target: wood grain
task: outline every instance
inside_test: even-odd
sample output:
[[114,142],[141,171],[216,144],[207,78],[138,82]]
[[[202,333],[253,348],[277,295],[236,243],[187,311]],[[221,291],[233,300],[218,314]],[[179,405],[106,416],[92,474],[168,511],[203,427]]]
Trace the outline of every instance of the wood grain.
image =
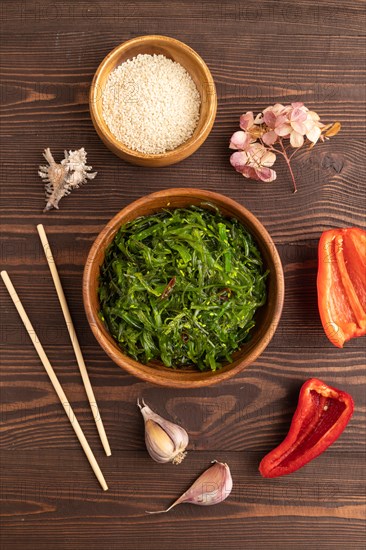
[[[333,347],[325,337],[318,317],[316,295],[317,244],[321,232],[329,227],[365,226],[365,126],[364,3],[358,0],[328,0],[220,2],[170,1],[75,2],[70,0],[3,0],[0,4],[1,32],[1,210],[0,266],[8,270],[110,486],[108,494],[101,493],[71,429],[4,288],[0,287],[2,305],[1,346],[1,546],[2,550],[94,549],[163,550],[172,548],[274,550],[351,548],[358,550],[365,548],[365,339],[354,339],[342,351]],[[188,390],[157,388],[126,374],[105,355],[89,330],[82,304],[82,270],[92,242],[109,219],[124,206],[145,194],[174,186],[202,188],[226,194],[253,212],[265,226],[277,245],[284,268],[286,292],[282,318],[271,344],[248,370],[217,387]],[[88,94],[93,75],[101,60],[114,46],[132,37],[154,33],[172,36],[192,46],[208,64],[217,86],[218,112],[212,132],[199,151],[178,165],[153,170],[131,166],[114,156],[101,142],[93,128],[88,109]],[[270,185],[245,180],[229,166],[228,138],[238,125],[238,117],[247,110],[259,111],[270,103],[304,100],[327,122],[341,120],[342,132],[327,143],[317,145],[311,154],[303,151],[294,165],[299,191],[292,195],[290,178],[280,160],[277,164],[278,180]],[[353,394],[356,406],[354,417],[338,441],[323,455],[292,476],[264,481],[256,469],[262,456],[281,441],[287,431],[302,382],[314,375]],[[84,146],[98,177],[62,201],[60,210],[45,215],[42,183],[36,173],[46,146],[60,159],[64,149]],[[113,453],[111,458],[104,457],[36,230],[38,222],[45,225]],[[190,434],[189,455],[179,467],[157,465],[147,456],[143,441],[143,424],[135,403],[141,396],[160,413],[184,425]],[[166,515],[148,517],[144,511],[161,508],[177,497],[214,458],[229,462],[235,485],[230,499],[218,507],[196,508],[185,504]]]
[[[145,544],[152,550],[167,550],[172,547],[182,550],[187,549],[187,540],[191,539],[195,548],[212,549],[224,541],[227,548],[236,549],[243,540],[248,548],[294,548],[294,539],[300,549],[341,547],[339,541],[344,539],[346,530],[356,548],[362,548],[364,533],[363,493],[359,482],[365,480],[365,471],[362,467],[362,455],[353,454],[358,461],[352,469],[348,469],[345,459],[349,455],[331,450],[299,472],[296,476],[270,482],[261,479],[257,469],[260,453],[245,451],[241,453],[221,452],[191,453],[178,469],[171,465],[163,469],[142,452],[117,452],[109,459],[104,460],[103,467],[110,482],[110,491],[101,496],[96,483],[90,484],[79,456],[74,452],[60,450],[57,456],[49,451],[26,451],[13,466],[13,452],[4,452],[4,466],[10,469],[4,485],[7,496],[4,507],[5,544],[10,544],[16,536],[17,543],[27,550],[37,547],[45,550],[50,547],[62,549],[69,545],[98,549],[107,545],[107,549],[121,549],[121,532],[123,532],[123,549],[132,550]],[[213,457],[230,462],[235,487],[228,502],[214,507],[197,507],[185,504],[166,515],[150,516],[144,512],[160,509],[173,501],[209,464]],[[66,462],[71,480],[66,484],[62,470]],[[55,516],[58,520],[50,529],[50,522]],[[324,474],[319,477],[319,461]],[[135,467],[131,477],[131,462]],[[156,489],[156,479],[159,483],[159,493]]]
[[[203,388],[195,390],[168,390],[151,386],[121,372],[119,368],[103,356],[92,360],[93,347],[83,347],[86,363],[93,375],[92,382],[104,422],[108,428],[108,435],[112,449],[142,449],[143,427],[136,405],[137,398],[142,397],[161,414],[172,418],[186,427],[191,436],[190,449],[242,451],[246,449],[265,451],[281,441],[287,432],[297,401],[299,388],[304,380],[315,375],[349,391],[355,399],[356,410],[350,425],[334,447],[348,451],[362,451],[364,445],[366,405],[363,385],[365,381],[363,352],[348,353],[347,361],[337,368],[337,352],[319,355],[304,349],[293,352],[266,351],[246,373],[237,376],[223,386],[213,387],[209,392]],[[6,425],[1,435],[1,442],[5,448],[24,450],[39,448],[78,448],[78,443],[64,422],[62,410],[39,366],[30,364],[25,355],[21,354],[15,363],[12,353],[3,356],[9,366],[7,375],[3,377],[2,417]],[[89,412],[85,397],[80,388],[81,382],[69,347],[52,347],[48,350],[55,369],[93,449],[99,448],[98,435]],[[21,371],[17,366],[20,360],[22,365]]]

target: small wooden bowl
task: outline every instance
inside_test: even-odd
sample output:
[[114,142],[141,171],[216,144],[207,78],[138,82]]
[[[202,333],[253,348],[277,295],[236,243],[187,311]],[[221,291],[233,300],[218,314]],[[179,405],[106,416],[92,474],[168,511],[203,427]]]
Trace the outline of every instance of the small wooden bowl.
[[[227,379],[240,372],[257,358],[269,343],[276,329],[281,315],[284,297],[284,280],[281,262],[275,246],[270,236],[255,216],[235,201],[217,193],[196,189],[175,188],[154,193],[141,198],[132,203],[119,212],[103,229],[92,246],[85,265],[83,281],[83,298],[88,321],[98,342],[115,363],[131,374],[149,382],[169,387],[190,388],[212,385]],[[232,363],[226,365],[216,372],[201,372],[192,367],[179,370],[165,367],[162,363],[155,361],[145,365],[138,362],[123,353],[98,316],[99,302],[97,293],[100,268],[104,260],[106,249],[113,239],[120,226],[140,216],[150,215],[164,208],[186,207],[190,205],[200,205],[205,208],[210,208],[209,203],[217,206],[223,215],[236,218],[247,228],[254,237],[260,250],[266,267],[270,272],[267,285],[268,293],[267,303],[256,312],[256,325],[252,331],[252,339],[234,354]]]
[[[178,163],[192,154],[201,146],[208,136],[212,128],[215,119],[217,108],[217,99],[215,85],[211,73],[204,61],[195,51],[185,44],[173,38],[156,35],[148,35],[129,40],[118,46],[107,55],[96,71],[90,90],[89,101],[91,117],[95,128],[100,138],[110,150],[123,159],[133,164],[152,167],[160,167]],[[121,63],[138,55],[139,54],[161,54],[181,64],[187,71],[194,81],[201,96],[201,106],[198,124],[191,138],[175,149],[161,154],[144,154],[127,148],[122,142],[118,141],[110,131],[103,117],[102,108],[102,96],[108,76]]]

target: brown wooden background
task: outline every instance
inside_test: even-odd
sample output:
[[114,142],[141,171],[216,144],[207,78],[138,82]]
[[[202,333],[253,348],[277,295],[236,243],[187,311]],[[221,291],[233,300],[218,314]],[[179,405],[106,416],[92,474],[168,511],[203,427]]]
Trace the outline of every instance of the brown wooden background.
[[[2,221],[1,268],[6,267],[33,322],[105,474],[111,490],[103,494],[90,469],[46,375],[2,285],[2,388],[1,392],[2,434],[2,549],[47,550],[65,549],[220,550],[365,548],[365,339],[352,340],[343,351],[335,348],[326,340],[317,314],[316,294],[317,244],[320,233],[329,227],[365,225],[364,120],[364,13],[361,1],[242,2],[194,1],[97,2],[1,0],[2,33]],[[93,239],[108,220],[125,205],[144,194],[173,186],[193,186],[221,192],[244,204],[264,223],[278,246],[286,277],[286,297],[282,320],[272,342],[260,358],[241,375],[217,387],[188,391],[163,389],[140,382],[115,366],[98,346],[89,329],[83,309],[81,287],[83,266]],[[176,37],[196,49],[207,62],[216,81],[219,101],[218,116],[211,135],[198,153],[176,166],[153,170],[126,165],[103,146],[92,127],[87,104],[88,89],[98,64],[113,47],[134,36],[156,33]],[[302,152],[295,167],[300,192],[293,196],[289,178],[279,160],[277,182],[270,184],[250,182],[234,172],[229,165],[228,138],[237,127],[239,115],[248,110],[259,111],[270,103],[303,100],[327,122],[341,120],[343,132],[308,155]],[[264,481],[256,470],[262,456],[282,440],[287,431],[302,382],[314,375],[353,394],[356,405],[355,415],[342,437],[322,456],[290,477]],[[59,160],[64,148],[85,147],[98,177],[62,201],[60,211],[43,214],[44,194],[37,172],[42,150],[49,145]],[[105,458],[88,406],[36,229],[40,221],[46,226],[114,455]],[[142,396],[155,410],[183,424],[191,435],[189,456],[180,467],[155,465],[144,449],[142,420],[134,403]],[[184,491],[213,458],[229,462],[235,483],[231,498],[217,507],[183,505],[166,515],[148,516],[144,511],[163,508]]]

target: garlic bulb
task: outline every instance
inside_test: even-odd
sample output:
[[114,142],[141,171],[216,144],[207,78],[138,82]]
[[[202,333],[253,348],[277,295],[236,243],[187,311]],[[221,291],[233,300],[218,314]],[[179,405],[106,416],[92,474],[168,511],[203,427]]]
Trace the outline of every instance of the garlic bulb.
[[181,427],[173,423],[166,420],[151,410],[142,399],[142,405],[138,399],[137,403],[143,416],[145,424],[145,441],[147,449],[150,455],[156,462],[161,463],[173,462],[173,464],[180,464],[187,454],[185,450],[188,444],[189,440],[187,432]]
[[167,509],[153,512],[146,512],[151,514],[166,513],[178,504],[185,503],[190,503],[204,506],[217,504],[223,501],[230,495],[233,485],[231,473],[228,464],[214,461],[213,465],[197,478],[190,488],[182,495]]

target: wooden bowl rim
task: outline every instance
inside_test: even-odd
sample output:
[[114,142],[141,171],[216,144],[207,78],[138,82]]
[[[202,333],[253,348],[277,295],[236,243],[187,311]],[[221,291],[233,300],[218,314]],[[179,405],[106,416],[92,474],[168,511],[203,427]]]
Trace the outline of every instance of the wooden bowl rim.
[[[183,160],[195,152],[203,142],[208,135],[213,125],[216,116],[217,108],[217,96],[215,83],[209,68],[201,56],[188,45],[174,38],[162,35],[145,35],[130,39],[117,46],[107,54],[98,67],[93,78],[89,93],[89,107],[93,124],[100,136],[103,136],[108,146],[116,149],[131,159],[139,159],[152,161],[161,159],[174,161],[177,155]],[[105,70],[110,60],[116,56],[122,51],[132,46],[147,43],[151,43],[155,41],[160,41],[167,44],[173,43],[190,55],[201,68],[210,87],[211,92],[208,96],[209,100],[208,114],[200,131],[195,137],[194,135],[185,142],[173,150],[157,154],[150,154],[138,152],[127,147],[115,137],[109,129],[100,113],[96,107],[96,95],[101,87],[99,83],[101,76]]]
[[[221,194],[196,188],[171,188],[143,196],[127,205],[110,220],[98,235],[91,247],[85,265],[83,277],[83,302],[89,324],[94,335],[99,344],[115,363],[129,373],[145,381],[162,386],[181,388],[194,388],[212,385],[235,376],[254,361],[264,350],[272,339],[281,317],[284,299],[284,277],[280,257],[271,237],[260,221],[248,210],[234,200]],[[247,356],[231,367],[232,363],[215,372],[207,371],[188,372],[174,369],[157,370],[152,367],[138,362],[123,353],[114,341],[112,337],[92,307],[92,299],[90,282],[94,269],[96,257],[101,247],[106,248],[123,222],[120,221],[128,214],[148,202],[152,202],[156,199],[168,199],[173,197],[185,196],[216,204],[220,209],[220,204],[232,209],[239,214],[253,226],[261,237],[262,243],[266,247],[274,265],[274,276],[276,280],[277,290],[274,297],[273,309],[274,313],[270,325],[262,336],[249,352]],[[109,335],[109,339],[105,336],[103,332]]]

